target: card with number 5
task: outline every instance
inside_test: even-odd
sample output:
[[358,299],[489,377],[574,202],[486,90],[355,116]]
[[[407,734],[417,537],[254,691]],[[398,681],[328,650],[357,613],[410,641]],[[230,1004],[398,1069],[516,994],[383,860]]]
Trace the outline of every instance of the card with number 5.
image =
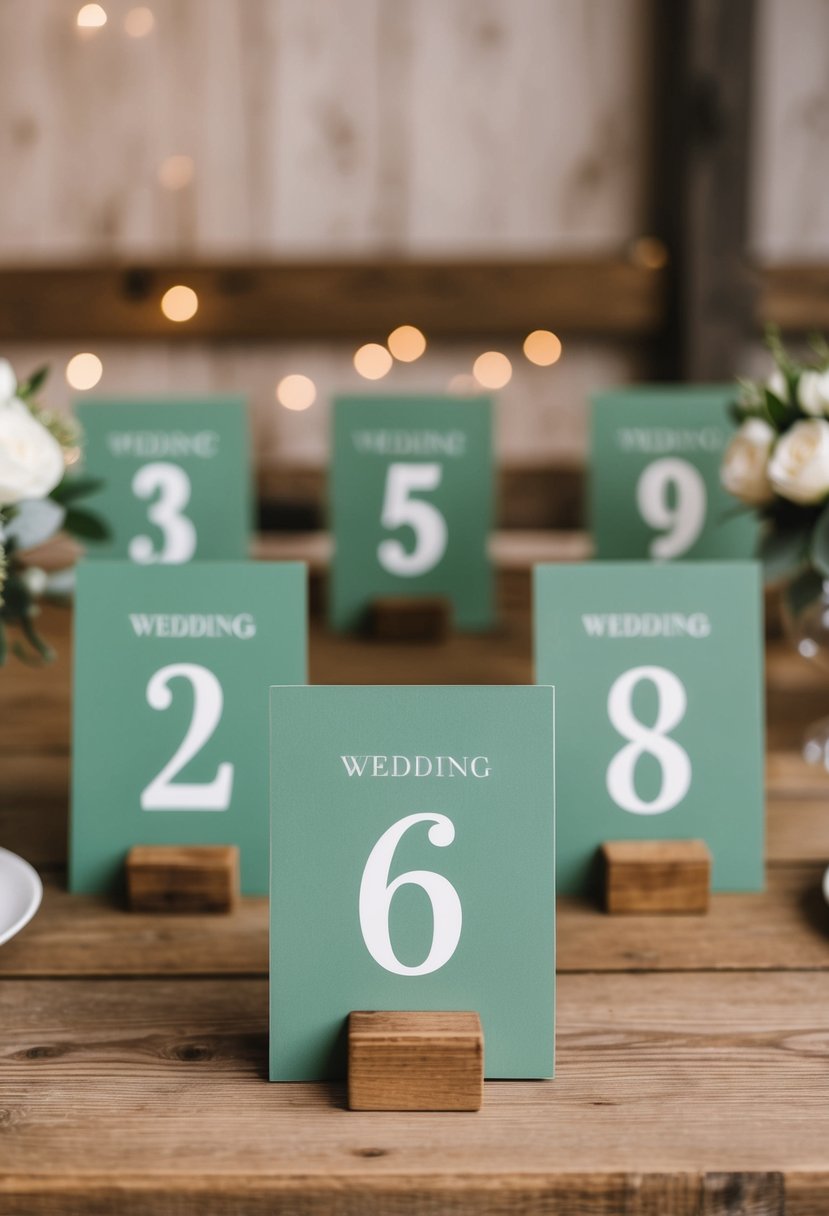
[[73,778],[70,853],[70,890],[78,892],[110,891],[117,887],[126,853],[135,844],[236,844],[240,847],[242,891],[253,895],[268,892],[268,804],[267,725],[268,688],[276,680],[306,680],[306,570],[300,563],[193,563],[183,567],[145,569],[125,562],[87,562],[78,571],[75,619]]
[[537,681],[556,684],[559,704],[559,806],[556,873],[562,892],[583,892],[594,885],[597,848],[606,840],[703,838],[713,855],[712,885],[717,890],[758,890],[763,886],[764,819],[763,780],[762,594],[759,568],[755,562],[653,564],[596,562],[591,564],[538,566],[535,571],[535,648]]
[[554,1034],[554,692],[551,688],[517,687],[273,687],[271,691],[271,1080],[311,1080],[344,1076],[343,1027],[351,1010],[467,1010],[479,1013],[485,1035],[485,1074],[489,1077],[541,1078],[552,1075]]

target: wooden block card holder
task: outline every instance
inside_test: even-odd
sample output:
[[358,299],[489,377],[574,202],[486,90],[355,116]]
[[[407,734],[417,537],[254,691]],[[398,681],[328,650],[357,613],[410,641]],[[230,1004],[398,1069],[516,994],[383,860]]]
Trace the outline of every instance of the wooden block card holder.
[[126,862],[127,895],[129,907],[134,911],[153,912],[229,912],[236,906],[239,896],[239,849],[235,846],[180,846],[138,845],[130,849]]
[[706,844],[699,840],[677,840],[604,842],[601,847],[604,875],[605,910],[613,914],[700,914],[708,911],[711,875],[711,854]]
[[473,1012],[366,1012],[351,1012],[348,1023],[348,1104],[351,1110],[374,1111],[476,1111],[482,1106],[484,1049],[482,1028],[478,1014]]

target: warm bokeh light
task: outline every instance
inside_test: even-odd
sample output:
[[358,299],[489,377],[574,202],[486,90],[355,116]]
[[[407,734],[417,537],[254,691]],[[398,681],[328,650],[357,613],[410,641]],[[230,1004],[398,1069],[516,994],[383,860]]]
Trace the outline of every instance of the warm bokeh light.
[[89,390],[97,385],[101,378],[103,371],[103,366],[99,357],[92,352],[83,352],[75,355],[68,361],[65,372],[65,376],[68,383],[73,389],[81,391]]
[[354,367],[361,376],[370,380],[377,380],[382,378],[390,371],[393,362],[392,357],[386,347],[376,343],[369,343],[360,347],[355,353],[353,359]]
[[508,383],[512,375],[512,366],[508,357],[501,352],[495,351],[488,351],[477,357],[473,366],[473,374],[478,383],[486,389],[500,389]]
[[161,310],[166,318],[175,322],[184,322],[190,320],[196,313],[198,309],[198,298],[196,292],[190,287],[183,285],[175,285],[166,291],[161,300]]
[[124,27],[128,36],[136,39],[145,37],[154,30],[155,18],[151,8],[140,6],[129,10],[124,19]]
[[173,191],[178,191],[189,185],[193,178],[195,169],[194,161],[189,155],[181,154],[176,154],[166,157],[160,164],[158,171],[158,180],[164,188]]
[[658,238],[650,236],[644,236],[639,238],[633,243],[630,254],[631,260],[635,264],[645,268],[654,270],[663,268],[667,265],[669,257],[667,248],[663,241]]
[[413,362],[423,355],[427,345],[425,337],[417,327],[407,324],[395,328],[389,335],[387,340],[388,348],[394,358],[402,362],[408,363]]
[[79,10],[76,17],[76,24],[79,29],[95,29],[103,27],[107,21],[107,14],[101,5],[97,3],[90,3],[82,6]]
[[533,330],[526,338],[523,344],[523,350],[526,357],[529,361],[539,366],[550,366],[558,361],[562,353],[562,345],[560,340],[553,332],[546,330]]
[[467,373],[461,373],[452,376],[448,383],[447,388],[451,394],[466,396],[479,394],[480,386],[473,376]]
[[276,398],[282,406],[290,410],[301,411],[310,407],[316,399],[317,391],[313,380],[302,374],[289,374],[280,380],[276,388]]

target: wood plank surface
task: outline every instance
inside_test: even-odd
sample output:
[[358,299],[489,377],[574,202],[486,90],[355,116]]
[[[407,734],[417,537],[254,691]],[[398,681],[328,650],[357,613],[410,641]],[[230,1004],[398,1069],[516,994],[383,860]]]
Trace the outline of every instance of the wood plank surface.
[[[447,1117],[346,1112],[341,1087],[266,1083],[267,991],[265,981],[22,981],[4,987],[4,1030],[0,1054],[5,1136],[0,1205],[27,1196],[27,1212],[68,1211],[67,1196],[121,1192],[119,1211],[233,1212],[292,1211],[436,1212],[640,1213],[772,1213],[783,1216],[783,1189],[800,1185],[801,1206],[786,1206],[788,1216],[829,1197],[829,1180],[822,1170],[829,1133],[829,1041],[826,1033],[829,975],[793,973],[781,975],[573,975],[560,978],[557,1077],[553,1082],[489,1083],[482,1112]],[[698,1206],[719,1173],[737,1196],[743,1184],[754,1197],[750,1205]],[[612,1206],[637,1193],[644,1179],[651,1192],[647,1207]],[[674,1206],[685,1187],[698,1205]],[[140,1208],[149,1193],[162,1201]],[[778,1207],[757,1206],[772,1195]],[[344,1192],[351,1206],[337,1206]]]

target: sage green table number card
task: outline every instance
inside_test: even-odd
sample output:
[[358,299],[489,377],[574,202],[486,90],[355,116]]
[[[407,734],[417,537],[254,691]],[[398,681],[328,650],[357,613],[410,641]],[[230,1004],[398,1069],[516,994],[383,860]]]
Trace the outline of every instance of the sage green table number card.
[[300,563],[193,563],[187,566],[143,568],[127,562],[86,562],[78,569],[75,626],[72,811],[70,841],[70,890],[77,892],[111,891],[118,886],[126,853],[135,844],[235,844],[240,846],[242,891],[255,895],[268,891],[268,689],[275,680],[306,680],[306,568]]
[[751,558],[756,550],[757,526],[750,512],[742,510],[720,484],[720,459],[735,430],[728,411],[735,392],[731,386],[636,386],[599,395],[593,399],[590,475],[590,513],[597,558],[676,560]]
[[335,629],[358,628],[372,599],[383,596],[446,596],[452,603],[454,624],[461,630],[483,630],[493,623],[493,577],[486,549],[493,522],[492,409],[488,397],[369,397],[339,397],[334,404],[332,499],[332,523],[335,543],[329,615]]
[[272,688],[271,694],[271,959],[270,1077],[281,1081],[335,1078],[345,1075],[344,1022],[352,1009],[478,1011],[484,1028],[486,1077],[536,1078],[552,1076],[554,1049],[554,691],[548,687],[342,687]]
[[581,565],[547,565],[535,567],[535,673],[540,684],[555,682],[559,702],[557,880],[562,892],[582,892],[596,885],[596,851],[603,841],[623,839],[705,839],[713,855],[712,885],[716,890],[749,891],[762,889],[764,874],[762,595],[759,566],[755,563],[593,563]]
[[89,397],[75,407],[84,431],[83,473],[101,479],[105,485],[96,498],[96,510],[106,519],[112,535],[107,542],[89,542],[90,557],[125,558],[142,565],[178,565],[194,560],[231,560],[247,558],[252,518],[252,496],[246,406],[241,398],[206,397],[199,399],[106,400]]

